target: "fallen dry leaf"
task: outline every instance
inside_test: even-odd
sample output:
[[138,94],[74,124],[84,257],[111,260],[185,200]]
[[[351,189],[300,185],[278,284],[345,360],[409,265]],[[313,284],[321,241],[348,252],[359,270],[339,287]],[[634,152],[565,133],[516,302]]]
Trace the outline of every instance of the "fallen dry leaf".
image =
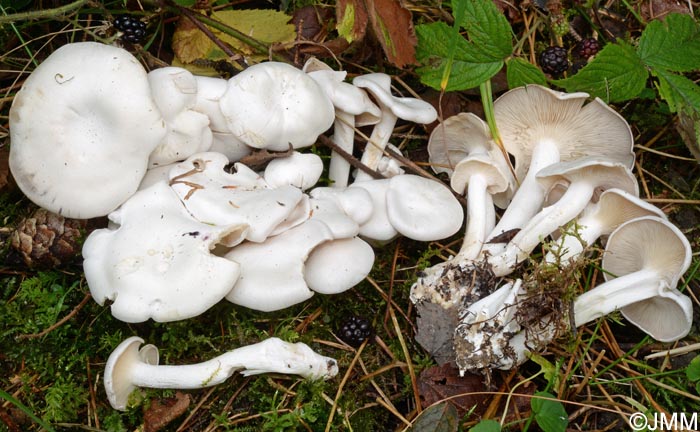
[[487,407],[490,396],[485,394],[473,394],[486,391],[482,376],[470,374],[460,377],[457,367],[450,363],[440,366],[436,366],[425,369],[420,375],[418,381],[419,390],[421,397],[421,404],[424,408],[447,399],[457,408],[459,417],[463,416],[475,406],[477,414],[483,413]]
[[367,25],[369,21],[368,12],[364,0],[338,0],[336,7],[337,30],[339,35],[350,43],[361,40],[365,37]]
[[398,0],[365,0],[374,32],[390,62],[398,67],[416,64],[415,49],[417,40],[410,11],[401,5]]
[[190,395],[177,391],[174,397],[170,398],[151,401],[149,406],[144,413],[144,432],[157,432],[166,426],[185,412],[189,406],[191,401]]

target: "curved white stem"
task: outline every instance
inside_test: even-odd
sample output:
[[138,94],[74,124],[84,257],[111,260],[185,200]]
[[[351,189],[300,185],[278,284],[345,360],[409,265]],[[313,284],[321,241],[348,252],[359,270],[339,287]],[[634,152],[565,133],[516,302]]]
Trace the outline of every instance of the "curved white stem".
[[[489,222],[489,214],[496,214],[493,210],[493,201],[491,196],[487,191],[488,185],[483,175],[475,174],[470,177],[467,192],[467,222],[465,236],[459,252],[454,260],[458,262],[464,261],[468,261],[476,259],[480,252],[484,243],[490,225],[493,225],[493,221]],[[492,210],[490,213],[489,208],[490,206]]]
[[583,252],[584,248],[593,244],[605,231],[605,227],[593,221],[588,222],[582,218],[577,221],[578,229],[576,235],[570,234],[563,234],[558,241],[554,251],[548,252],[545,257],[545,262],[549,263],[553,263],[557,262],[557,255],[559,255],[559,262],[565,265],[571,260],[577,257]]
[[[335,144],[341,149],[350,154],[353,152],[354,132],[354,126],[355,122],[354,115],[342,111],[336,110],[336,119],[334,123],[334,131],[332,139]],[[349,181],[350,163],[337,153],[332,151],[329,169],[329,179],[333,181],[332,186],[343,188],[347,186]]]
[[546,192],[536,179],[536,175],[541,169],[560,161],[560,154],[558,148],[554,142],[546,140],[537,144],[533,151],[529,168],[525,177],[522,181],[510,204],[504,213],[493,231],[489,234],[488,240],[504,232],[524,226],[541,208],[544,201]]
[[[398,118],[388,107],[380,103],[380,107],[382,114],[380,122],[374,126],[369,141],[366,145],[361,161],[365,165],[375,171],[392,134],[393,130]],[[371,180],[373,178],[370,175],[362,171],[358,171],[355,181]]]

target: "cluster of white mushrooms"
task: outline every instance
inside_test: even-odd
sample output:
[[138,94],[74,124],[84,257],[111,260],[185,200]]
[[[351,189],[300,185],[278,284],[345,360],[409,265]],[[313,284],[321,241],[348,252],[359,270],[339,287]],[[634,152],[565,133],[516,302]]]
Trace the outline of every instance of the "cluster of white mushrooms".
[[[484,122],[474,115],[462,113],[446,120],[432,132],[429,144],[430,158],[437,171],[449,173],[454,190],[468,195],[468,217],[465,237],[458,254],[448,261],[427,269],[412,288],[411,295],[419,310],[430,312],[438,308],[453,319],[454,326],[431,327],[430,323],[423,323],[423,340],[444,340],[449,346],[442,359],[456,361],[461,372],[488,369],[509,369],[525,361],[529,352],[537,350],[557,336],[558,326],[543,315],[533,322],[524,322],[518,308],[532,293],[520,279],[511,280],[494,291],[479,280],[510,275],[519,263],[525,261],[540,243],[552,237],[553,245],[542,261],[551,265],[568,266],[600,238],[606,238],[602,264],[606,281],[576,298],[572,310],[574,326],[579,326],[617,310],[629,321],[656,339],[667,343],[686,336],[692,324],[692,301],[676,288],[680,278],[690,265],[691,251],[688,241],[660,210],[640,199],[637,183],[631,170],[634,162],[632,133],[626,121],[598,98],[587,104],[588,95],[584,93],[565,94],[534,85],[508,91],[494,102],[495,118],[505,151],[514,159],[514,173],[509,168],[509,162],[494,142]],[[506,209],[496,225],[494,205]]]
[[[109,300],[113,316],[126,322],[182,320],[199,315],[223,299],[259,311],[274,311],[305,301],[315,293],[339,294],[365,279],[375,261],[371,244],[383,244],[401,235],[420,241],[440,240],[460,231],[464,212],[452,192],[440,182],[404,173],[395,161],[382,155],[398,119],[426,124],[438,118],[433,107],[417,99],[392,96],[390,76],[378,73],[356,77],[352,84],[344,82],[346,75],[312,59],[302,70],[283,63],[269,62],[251,66],[229,80],[194,75],[182,68],[167,67],[147,72],[133,55],[117,47],[87,42],[64,45],[36,68],[15,97],[10,114],[11,143],[10,168],[20,188],[35,204],[67,217],[81,219],[108,216],[109,227],[91,232],[83,245],[84,271],[93,298],[101,305]],[[217,384],[239,369],[248,374],[268,372],[290,373],[325,379],[338,373],[335,361],[317,354],[304,344],[290,344],[274,338],[237,349],[202,364],[183,366],[158,366],[158,349],[135,336],[124,341],[110,356],[105,373],[105,385],[112,407],[123,410],[134,387],[193,388]],[[238,161],[255,150],[282,151],[312,146],[321,134],[333,127],[333,142],[352,154],[354,126],[375,124],[361,162],[384,177],[377,180],[360,172],[351,183],[350,164],[335,153],[331,156],[328,187],[315,187],[325,166],[317,154],[291,151],[289,156],[273,159],[260,173]]]

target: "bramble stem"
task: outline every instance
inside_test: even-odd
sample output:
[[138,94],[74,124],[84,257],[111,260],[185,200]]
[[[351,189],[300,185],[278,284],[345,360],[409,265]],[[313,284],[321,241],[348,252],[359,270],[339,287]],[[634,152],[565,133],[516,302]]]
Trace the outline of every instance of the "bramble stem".
[[79,0],[66,5],[51,9],[39,10],[24,12],[0,16],[0,25],[13,22],[47,18],[54,18],[68,13],[79,8],[88,2],[86,0]]

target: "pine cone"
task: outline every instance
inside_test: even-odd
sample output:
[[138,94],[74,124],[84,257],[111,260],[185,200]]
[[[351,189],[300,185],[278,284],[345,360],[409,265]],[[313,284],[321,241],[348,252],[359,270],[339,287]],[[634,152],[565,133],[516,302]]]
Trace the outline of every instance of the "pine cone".
[[40,208],[30,216],[22,220],[10,236],[10,246],[21,258],[27,266],[37,268],[51,268],[71,263],[76,259],[80,252],[87,225],[87,220],[68,219],[44,209]]

